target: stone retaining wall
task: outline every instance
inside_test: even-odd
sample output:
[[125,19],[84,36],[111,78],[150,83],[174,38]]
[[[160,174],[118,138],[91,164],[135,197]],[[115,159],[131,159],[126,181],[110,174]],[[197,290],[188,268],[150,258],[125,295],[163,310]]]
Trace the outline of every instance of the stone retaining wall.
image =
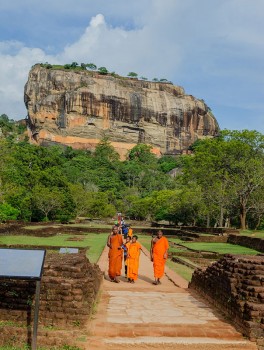
[[238,256],[228,255],[205,269],[196,269],[188,287],[197,291],[210,302],[231,318],[232,322],[247,336],[252,340],[257,342],[260,350],[264,350],[264,261],[264,257],[260,256]]
[[260,252],[264,252],[264,239],[246,236],[242,236],[234,235],[233,234],[229,236],[227,242],[233,244],[235,244],[243,246],[254,249]]
[[[73,331],[76,330],[76,334],[80,332],[88,321],[93,309],[102,278],[102,273],[97,265],[91,264],[86,257],[85,252],[77,254],[70,254],[48,253],[46,257],[41,285],[39,320],[39,328],[38,345],[44,346],[48,345],[50,346],[68,344],[76,345],[76,340]],[[10,343],[10,338],[14,340],[12,345],[19,344],[28,343],[31,338],[31,331],[33,323],[34,311],[35,282],[31,281],[11,280],[1,280],[0,287],[0,332],[2,327],[7,328],[9,332],[1,331],[0,345]]]
[[186,231],[190,231],[199,233],[218,234],[224,234],[239,233],[239,230],[235,229],[235,228],[215,227],[208,227],[188,226],[180,226],[170,225],[160,224],[155,222],[151,222],[151,227],[154,227],[162,229],[170,229]]
[[198,238],[193,240],[196,242],[200,242],[213,243],[226,243],[228,239],[228,236],[224,236],[220,235],[221,236],[216,235],[214,236],[201,236]]
[[[32,229],[25,228],[24,225],[26,224],[18,223],[10,223],[6,224],[0,224],[0,235],[23,235],[41,237],[47,237],[54,236],[59,233],[67,233],[75,235],[81,235],[89,233],[105,233],[111,231],[111,225],[109,228],[87,227],[81,227],[69,225],[64,225],[60,226],[55,222],[53,227],[51,223],[46,224],[40,223],[35,224],[36,228],[34,230],[34,224],[31,223]],[[138,234],[142,233],[146,234],[155,235],[161,228],[165,235],[169,235],[183,237],[188,237],[196,239],[200,238],[199,234],[206,233],[215,235],[217,241],[217,237],[226,236],[231,233],[235,233],[240,232],[234,229],[218,228],[211,228],[189,227],[169,227],[158,226],[156,227],[149,227],[143,228],[133,227],[133,232]]]
[[67,225],[60,226],[57,224],[53,224],[56,226],[52,226],[52,223],[49,223],[49,226],[41,224],[35,226],[42,226],[41,228],[37,227],[35,230],[33,225],[31,223],[32,229],[25,228],[23,224],[17,224],[0,224],[0,236],[11,235],[23,235],[39,237],[49,237],[54,236],[61,233],[66,233],[76,235],[83,235],[88,233],[86,232],[95,233],[99,233],[97,234],[103,233],[110,232],[111,228],[106,228],[82,227],[78,227]]

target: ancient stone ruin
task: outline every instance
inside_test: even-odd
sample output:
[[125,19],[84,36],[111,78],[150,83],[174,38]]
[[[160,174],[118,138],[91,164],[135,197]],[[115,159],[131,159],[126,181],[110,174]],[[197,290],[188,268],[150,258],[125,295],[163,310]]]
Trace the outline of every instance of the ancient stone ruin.
[[264,350],[264,256],[239,256],[228,255],[205,269],[196,269],[191,280],[189,287],[197,291],[211,303],[227,315],[238,329],[252,341],[256,341],[260,350]]
[[[39,346],[53,346],[70,345],[75,346],[82,335],[82,331],[88,321],[93,309],[102,278],[102,274],[98,266],[90,263],[86,256],[85,249],[77,254],[59,254],[58,252],[48,253],[45,261],[43,277],[41,283],[40,308],[39,316],[38,337],[37,342]],[[32,335],[32,329],[34,313],[35,282],[28,281],[8,280],[1,280],[0,287],[0,345],[23,345],[30,342]]]

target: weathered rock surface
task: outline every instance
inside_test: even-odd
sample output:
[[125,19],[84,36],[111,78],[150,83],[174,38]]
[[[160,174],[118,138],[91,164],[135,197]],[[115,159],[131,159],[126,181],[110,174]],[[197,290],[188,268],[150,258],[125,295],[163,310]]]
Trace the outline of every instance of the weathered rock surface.
[[25,86],[25,103],[28,110],[28,119],[31,136],[38,144],[57,143],[69,145],[75,148],[84,148],[93,149],[104,136],[108,137],[115,148],[122,156],[138,143],[146,143],[152,145],[157,154],[175,154],[187,149],[196,139],[216,135],[219,129],[217,121],[204,102],[184,93],[183,88],[167,83],[151,82],[108,75],[100,75],[96,72],[48,69],[36,64],[29,73],[28,81]]

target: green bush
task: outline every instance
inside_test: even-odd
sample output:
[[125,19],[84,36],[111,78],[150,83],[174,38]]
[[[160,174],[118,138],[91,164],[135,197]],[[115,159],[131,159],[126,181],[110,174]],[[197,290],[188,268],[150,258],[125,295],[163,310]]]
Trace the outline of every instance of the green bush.
[[7,221],[8,220],[16,220],[18,217],[20,213],[20,211],[19,210],[13,207],[7,203],[3,203],[1,204],[0,205],[0,221],[3,222]]

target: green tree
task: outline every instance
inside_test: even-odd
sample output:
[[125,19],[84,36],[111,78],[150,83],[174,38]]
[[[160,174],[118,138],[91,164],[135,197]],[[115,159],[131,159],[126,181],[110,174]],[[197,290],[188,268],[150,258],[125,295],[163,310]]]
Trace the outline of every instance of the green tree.
[[259,190],[257,191],[251,196],[249,206],[248,215],[250,219],[249,222],[249,228],[258,230],[256,229],[262,228],[263,230],[263,225],[264,211],[264,198],[263,196],[264,188],[259,188]]
[[0,114],[0,128],[3,134],[6,136],[11,132],[14,131],[15,127],[15,123],[14,121],[9,119],[9,118],[6,114],[2,114],[1,116]]
[[78,63],[76,62],[72,62],[70,66],[72,66],[70,67],[74,69],[78,67]]
[[218,203],[219,211],[219,225],[223,226],[224,215],[228,216],[230,212],[233,212],[236,207],[240,214],[240,228],[246,229],[246,218],[251,206],[251,199],[263,187],[264,179],[264,159],[263,154],[264,140],[264,136],[258,132],[245,130],[241,131],[234,131],[224,130],[218,138],[205,140],[196,146],[194,152],[194,157],[189,157],[185,164],[184,171],[184,177],[190,181],[196,180],[203,190],[203,195],[205,200],[208,204],[208,209],[211,205],[214,209],[216,203]]
[[91,70],[96,70],[97,68],[97,66],[93,63],[90,63],[86,64],[86,67]]
[[171,214],[170,207],[171,201],[175,194],[175,191],[169,190],[163,190],[159,191],[154,191],[152,194],[153,214],[155,219],[158,220],[167,220],[172,221],[173,219],[173,215]]
[[158,166],[161,171],[165,173],[167,173],[171,170],[176,168],[180,168],[181,166],[179,159],[176,158],[176,157],[165,155],[166,156],[162,156],[158,161]]
[[226,130],[221,134],[227,144],[229,152],[228,156],[229,160],[229,175],[231,184],[235,190],[239,202],[240,220],[241,229],[246,229],[246,216],[250,209],[250,203],[253,196],[260,190],[262,191],[264,184],[264,158],[263,154],[264,146],[264,135],[256,131],[243,130],[241,131],[230,131]]
[[123,164],[121,171],[121,178],[124,183],[130,188],[137,188],[139,184],[139,180],[141,179],[142,168],[139,163],[133,160],[129,161],[125,161]]
[[87,212],[87,215],[91,217],[98,218],[102,218],[111,217],[116,213],[116,209],[109,201],[107,193],[99,192],[97,193],[90,193],[89,196],[90,196],[89,201],[89,208]]
[[157,162],[156,156],[151,152],[152,148],[152,146],[144,144],[139,144],[135,146],[128,152],[128,157],[129,161],[135,161],[141,163],[148,164],[148,165],[152,164],[156,164]]
[[170,220],[176,224],[191,225],[195,226],[199,217],[203,214],[204,209],[202,193],[201,189],[198,186],[194,185],[192,187],[180,189],[174,191],[174,195],[170,198],[170,202],[168,210]]
[[48,221],[48,217],[51,212],[62,208],[63,204],[63,196],[61,193],[57,188],[49,189],[40,185],[37,185],[33,190],[33,201],[37,209],[41,211],[44,215],[45,217],[45,221]]
[[6,203],[1,203],[0,206],[0,222],[4,222],[8,220],[15,220],[18,218],[19,214],[19,210],[11,206],[10,204]]
[[119,160],[119,155],[111,144],[111,143],[108,138],[103,138],[97,145],[95,149],[94,156],[99,162],[99,160],[104,161],[111,162]]
[[108,74],[110,72],[105,68],[107,67],[99,67],[98,70],[99,74],[104,75]]
[[130,208],[127,208],[127,214],[130,218],[138,220],[150,220],[152,217],[152,199],[149,197],[142,198],[132,197]]
[[129,77],[133,78],[137,78],[138,76],[138,74],[134,72],[130,72],[126,75]]

